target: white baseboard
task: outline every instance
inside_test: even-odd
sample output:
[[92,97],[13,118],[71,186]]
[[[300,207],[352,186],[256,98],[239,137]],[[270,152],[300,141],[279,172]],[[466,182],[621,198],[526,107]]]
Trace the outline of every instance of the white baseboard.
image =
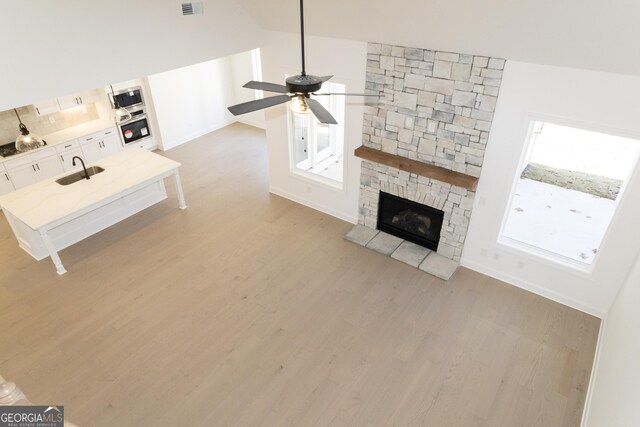
[[356,224],[358,219],[346,213],[327,208],[313,201],[305,199],[281,189],[271,186],[270,185],[269,190],[272,194],[280,196],[329,215],[335,217],[353,224]]
[[597,341],[595,354],[591,372],[584,405],[581,423],[581,427],[587,427],[588,423],[589,413],[594,390],[594,385],[596,380],[602,348],[603,340],[606,328],[607,316],[605,315],[602,319]]
[[239,118],[235,121],[241,123],[254,127],[264,130],[266,130],[266,128],[265,123],[263,123],[253,120],[246,118]]
[[237,121],[234,119],[226,119],[207,128],[195,131],[169,143],[165,143],[164,137],[162,140],[164,142],[160,148],[163,151],[167,151],[206,134],[220,129],[229,125]]
[[479,263],[463,258],[461,261],[461,265],[476,271],[523,289],[544,297],[562,304],[592,315],[601,319],[606,315],[606,311],[588,305],[548,289],[539,286],[530,282],[491,268]]

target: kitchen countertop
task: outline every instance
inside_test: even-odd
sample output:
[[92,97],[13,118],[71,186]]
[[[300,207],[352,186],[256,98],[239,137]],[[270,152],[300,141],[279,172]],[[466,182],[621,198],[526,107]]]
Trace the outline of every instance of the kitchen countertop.
[[104,130],[109,128],[116,127],[116,123],[100,120],[93,120],[95,121],[88,122],[75,126],[50,134],[42,136],[49,146],[55,145],[64,142],[84,136]]
[[12,192],[0,197],[0,206],[19,219],[32,229],[36,230],[66,218],[71,218],[75,214],[93,206],[98,206],[103,202],[135,186],[152,181],[161,175],[167,174],[181,166],[181,164],[157,154],[140,149],[133,149],[124,151],[100,160],[87,166],[99,166],[106,169],[100,173],[66,186],[56,183],[56,179],[80,171],[81,167]]
[[101,131],[107,129],[116,127],[115,123],[102,120],[95,120],[78,125],[47,135],[40,135],[47,145],[36,150],[33,150],[7,157],[0,156],[0,163],[7,160],[13,160],[52,146]]

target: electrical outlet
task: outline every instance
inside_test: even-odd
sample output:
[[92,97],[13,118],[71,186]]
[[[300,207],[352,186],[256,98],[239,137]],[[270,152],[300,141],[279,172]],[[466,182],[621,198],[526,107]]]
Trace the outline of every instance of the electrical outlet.
[[495,260],[499,260],[500,256],[500,254],[496,252],[494,252],[493,255],[493,259]]
[[428,132],[431,133],[435,133],[436,131],[436,123],[430,121],[428,124],[427,129]]
[[50,115],[49,118],[49,122],[52,124],[56,123],[55,122],[55,117],[52,115]]

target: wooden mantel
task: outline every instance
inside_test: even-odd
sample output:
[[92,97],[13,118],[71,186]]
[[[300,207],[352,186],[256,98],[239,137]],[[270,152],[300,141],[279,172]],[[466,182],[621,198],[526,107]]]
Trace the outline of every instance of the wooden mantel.
[[456,186],[464,188],[471,191],[475,191],[478,182],[478,178],[465,174],[446,169],[441,167],[428,164],[364,146],[360,146],[354,152],[355,156],[374,162],[396,168],[400,170],[412,173],[430,178]]

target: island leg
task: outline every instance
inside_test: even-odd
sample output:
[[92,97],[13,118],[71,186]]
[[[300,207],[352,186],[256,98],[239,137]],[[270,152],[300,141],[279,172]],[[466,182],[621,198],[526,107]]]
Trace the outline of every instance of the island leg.
[[48,235],[46,230],[42,229],[43,230],[39,230],[42,240],[46,248],[49,253],[49,255],[55,266],[58,274],[61,275],[65,274],[67,272],[49,236]]
[[187,207],[182,186],[181,181],[178,170],[176,169],[175,169],[173,174],[174,176],[175,184],[179,202],[179,208],[182,209],[186,209]]

